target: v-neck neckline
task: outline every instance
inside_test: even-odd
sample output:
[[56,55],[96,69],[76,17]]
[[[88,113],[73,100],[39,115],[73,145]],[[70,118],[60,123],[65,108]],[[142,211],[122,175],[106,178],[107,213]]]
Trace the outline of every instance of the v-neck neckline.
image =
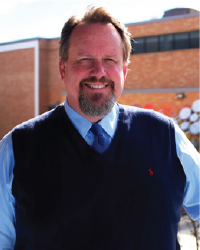
[[[123,108],[121,107],[119,107],[119,115],[118,117],[116,130],[110,144],[106,150],[102,153],[99,153],[92,148],[85,140],[76,128],[69,118],[65,111],[64,106],[61,109],[62,116],[65,124],[69,125],[70,133],[73,133],[74,135],[74,139],[78,138],[77,139],[78,142],[79,140],[79,145],[76,145],[81,148],[82,148],[83,151],[87,151],[90,153],[94,154],[99,157],[102,158],[106,157],[105,158],[109,157],[109,155],[113,147],[117,142],[117,138],[119,137],[121,128],[122,128],[122,124],[121,120],[122,118]],[[73,140],[73,135],[71,136],[72,140]],[[67,127],[66,125],[65,127]]]

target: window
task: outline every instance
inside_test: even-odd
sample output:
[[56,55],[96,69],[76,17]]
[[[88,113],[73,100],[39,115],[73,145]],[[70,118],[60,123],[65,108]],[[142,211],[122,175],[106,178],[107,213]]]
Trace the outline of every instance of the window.
[[174,35],[175,43],[175,49],[185,49],[189,48],[189,33],[177,33]]
[[166,51],[173,50],[173,35],[171,34],[167,34],[169,35],[161,35],[160,38],[160,50],[162,51]]
[[137,39],[133,39],[135,40],[134,47],[134,53],[144,53],[144,38],[135,38]]
[[150,36],[152,37],[147,37],[146,40],[146,52],[157,52],[159,48],[158,45],[158,36]]
[[165,35],[159,35],[155,36],[143,37],[136,38],[133,40],[131,40],[132,48],[132,53],[136,54],[140,53],[144,53],[164,51],[176,50],[180,49],[199,48],[199,30],[197,31],[187,32],[167,34]]
[[194,31],[190,33],[190,47],[193,48],[199,48],[199,34],[200,36],[199,31]]

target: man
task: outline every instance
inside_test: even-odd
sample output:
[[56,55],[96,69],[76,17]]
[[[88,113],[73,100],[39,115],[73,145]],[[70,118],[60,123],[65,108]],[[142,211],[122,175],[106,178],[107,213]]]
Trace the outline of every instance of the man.
[[199,219],[199,181],[198,174],[200,162],[199,155],[178,127],[168,118],[155,112],[126,106],[118,105],[116,101],[123,89],[131,50],[130,35],[125,28],[103,8],[91,8],[86,13],[84,17],[80,20],[75,17],[70,18],[63,28],[60,43],[60,58],[59,67],[61,78],[65,84],[67,92],[66,102],[55,109],[16,127],[2,140],[0,148],[0,187],[1,215],[0,236],[0,249],[23,249],[27,250],[54,249],[85,249],[154,250],[175,250],[180,249],[177,239],[177,231],[182,203],[192,218]]

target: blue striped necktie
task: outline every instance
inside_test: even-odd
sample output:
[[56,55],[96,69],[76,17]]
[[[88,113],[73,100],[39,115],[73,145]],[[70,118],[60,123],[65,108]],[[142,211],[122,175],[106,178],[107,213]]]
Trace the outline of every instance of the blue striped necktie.
[[109,145],[108,144],[107,140],[103,137],[103,130],[101,126],[102,125],[100,125],[96,123],[92,125],[91,129],[90,129],[95,136],[94,138],[94,142],[93,142],[92,146],[97,152],[102,153],[107,149]]

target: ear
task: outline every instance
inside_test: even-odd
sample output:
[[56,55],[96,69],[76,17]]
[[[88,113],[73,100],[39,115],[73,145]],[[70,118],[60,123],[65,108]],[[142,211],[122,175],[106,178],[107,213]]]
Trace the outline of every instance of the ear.
[[127,66],[128,65],[124,64],[123,69],[124,81],[125,81],[127,73]]
[[65,67],[66,67],[62,58],[63,57],[59,57],[59,69],[61,80],[64,81],[65,71]]

